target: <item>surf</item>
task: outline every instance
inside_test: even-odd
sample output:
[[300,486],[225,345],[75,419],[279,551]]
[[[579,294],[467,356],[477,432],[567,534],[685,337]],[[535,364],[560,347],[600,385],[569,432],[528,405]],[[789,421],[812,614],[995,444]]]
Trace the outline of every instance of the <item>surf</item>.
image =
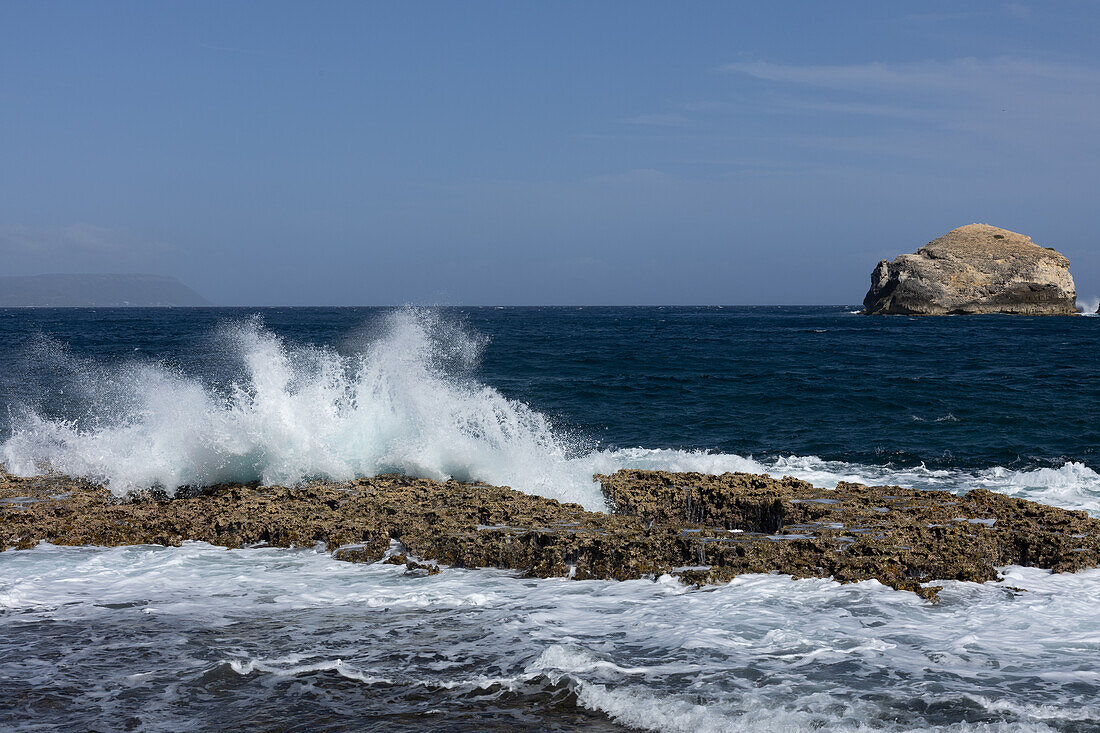
[[593,475],[628,468],[708,473],[745,472],[797,477],[831,489],[841,480],[963,492],[976,486],[1100,515],[1100,475],[1082,463],[1016,470],[1000,467],[977,471],[852,463],[798,455],[757,457],[709,451],[651,447],[603,448],[477,378],[477,369],[489,339],[429,309],[404,308],[387,313],[340,347],[293,344],[267,329],[258,317],[223,325],[211,336],[235,376],[223,382],[187,374],[168,363],[135,359],[111,365],[74,357],[59,343],[39,348],[37,369],[49,372],[55,391],[62,392],[69,411],[58,415],[36,404],[20,404],[10,411],[10,435],[0,447],[0,460],[9,472],[26,476],[48,470],[95,480],[119,495],[156,486],[171,494],[181,487],[240,482],[291,485],[314,479],[340,481],[392,472],[439,480],[484,481],[603,511],[605,502]]

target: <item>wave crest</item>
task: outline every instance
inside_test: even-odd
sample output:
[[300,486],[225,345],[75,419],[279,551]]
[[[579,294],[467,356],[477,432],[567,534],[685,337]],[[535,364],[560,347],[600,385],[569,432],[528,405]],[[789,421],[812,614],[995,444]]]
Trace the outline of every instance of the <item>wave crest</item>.
[[996,467],[980,471],[857,464],[808,456],[781,456],[764,459],[699,450],[637,448],[599,450],[554,426],[545,415],[477,381],[473,375],[487,340],[424,310],[408,308],[388,313],[373,336],[361,338],[347,354],[328,348],[290,345],[254,320],[226,327],[216,337],[240,375],[225,388],[208,384],[163,364],[133,363],[113,368],[81,363],[63,353],[51,358],[51,382],[63,383],[67,410],[83,404],[80,419],[55,418],[27,406],[12,416],[12,435],[0,448],[0,459],[12,473],[29,476],[46,468],[103,483],[118,494],[157,485],[172,494],[178,487],[252,481],[289,486],[315,477],[339,481],[394,472],[425,478],[486,481],[602,511],[605,502],[592,474],[635,468],[708,473],[743,472],[797,477],[830,489],[841,481],[963,492],[978,487],[1100,515],[1100,474],[1080,462],[1022,471]]
[[97,412],[82,421],[48,418],[27,407],[13,417],[12,433],[0,453],[11,472],[27,476],[46,467],[62,473],[90,477],[119,494],[156,485],[172,493],[181,486],[257,480],[268,484],[292,484],[311,478],[342,480],[391,472],[436,479],[484,480],[598,508],[604,502],[591,477],[561,481],[564,467],[576,453],[567,436],[557,435],[545,415],[463,375],[477,363],[484,342],[424,310],[404,309],[387,315],[380,336],[349,357],[326,348],[292,347],[254,321],[226,329],[224,341],[244,370],[242,379],[221,391],[157,364],[129,365],[112,373],[84,374],[82,389],[95,393],[121,395],[106,409],[101,398]]

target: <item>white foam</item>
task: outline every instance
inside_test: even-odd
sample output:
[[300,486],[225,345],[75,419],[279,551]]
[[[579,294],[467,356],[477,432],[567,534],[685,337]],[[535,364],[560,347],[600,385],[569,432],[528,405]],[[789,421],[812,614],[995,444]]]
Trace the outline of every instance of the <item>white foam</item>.
[[952,469],[931,469],[922,464],[914,467],[879,466],[824,460],[815,456],[786,456],[761,463],[761,472],[776,476],[789,475],[832,489],[841,481],[877,485],[886,484],[918,489],[941,490],[962,493],[974,488],[982,488],[1070,509],[1082,509],[1100,517],[1100,474],[1080,462],[1068,462],[1056,468],[1012,469],[997,467],[976,471]]
[[29,409],[15,418],[11,437],[3,444],[2,459],[12,473],[29,476],[47,466],[57,471],[99,480],[119,493],[158,485],[172,492],[179,486],[257,480],[272,484],[292,484],[315,476],[341,480],[392,472],[437,479],[458,478],[509,485],[596,509],[603,505],[590,474],[579,480],[570,458],[578,452],[566,438],[555,433],[544,415],[460,374],[477,359],[479,341],[443,323],[428,312],[408,309],[391,314],[383,335],[349,358],[326,349],[293,349],[255,322],[232,330],[225,340],[246,368],[246,379],[222,395],[199,381],[155,365],[135,365],[84,383],[88,391],[131,394],[89,425],[45,418]]
[[[794,580],[778,575],[743,575],[727,585],[698,591],[670,582],[532,580],[501,571],[446,569],[439,575],[412,579],[393,565],[343,563],[309,550],[228,550],[191,542],[182,547],[72,548],[51,547],[0,553],[0,673],[13,680],[33,670],[44,682],[61,676],[76,706],[93,709],[103,690],[89,682],[84,664],[53,665],[14,646],[15,632],[38,626],[32,650],[62,643],[74,658],[123,679],[157,694],[149,669],[159,669],[161,685],[203,685],[212,665],[261,680],[294,678],[300,683],[279,693],[307,699],[312,681],[329,674],[370,687],[371,692],[323,688],[352,702],[381,688],[408,692],[422,706],[425,690],[537,689],[545,679],[573,690],[578,704],[627,725],[649,730],[901,730],[946,729],[1033,730],[1071,727],[1096,717],[1100,678],[1094,661],[1100,650],[1100,569],[1061,575],[1033,568],[1007,567],[1003,583],[946,582],[938,606],[872,581],[846,586],[827,579]],[[128,629],[105,647],[83,629]],[[491,602],[467,608],[462,599],[484,594]],[[933,705],[911,705],[920,697]]]
[[263,672],[286,677],[291,677],[316,672],[333,671],[345,678],[368,685],[379,684],[392,684],[393,680],[364,673],[340,659],[322,661],[309,664],[295,665],[282,665],[261,659],[250,659],[245,661],[239,660],[229,660],[230,669],[238,674],[246,676],[255,672]]
[[76,381],[96,408],[84,423],[49,418],[28,409],[14,416],[12,435],[0,449],[0,459],[13,474],[31,475],[46,467],[103,482],[118,493],[159,485],[171,492],[180,486],[257,480],[272,484],[293,484],[309,478],[348,479],[391,472],[436,479],[480,480],[602,510],[605,504],[592,474],[635,468],[711,473],[744,472],[794,476],[828,488],[842,481],[958,491],[979,487],[1100,514],[1100,474],[1080,463],[1030,470],[995,468],[979,472],[855,464],[800,455],[766,459],[704,451],[638,448],[595,450],[553,428],[548,417],[470,377],[485,341],[423,310],[405,309],[390,314],[380,335],[346,356],[329,349],[291,347],[253,321],[227,330],[220,340],[243,367],[243,378],[227,390],[219,390],[158,364],[139,363],[111,370],[85,368]]
[[742,727],[746,723],[701,705],[668,695],[656,695],[642,688],[613,688],[597,683],[579,682],[577,691],[578,703],[587,708],[604,713],[617,722],[635,729],[676,733],[711,732],[720,733]]

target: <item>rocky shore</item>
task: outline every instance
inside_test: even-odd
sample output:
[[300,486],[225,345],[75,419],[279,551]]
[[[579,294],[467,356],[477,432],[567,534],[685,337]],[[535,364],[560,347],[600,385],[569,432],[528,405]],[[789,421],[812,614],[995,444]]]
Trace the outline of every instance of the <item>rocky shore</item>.
[[481,483],[441,482],[390,475],[339,483],[318,482],[292,488],[250,484],[213,486],[168,497],[151,493],[120,500],[102,487],[59,475],[20,478],[0,473],[0,549],[29,548],[42,541],[64,545],[178,544],[193,539],[231,548],[256,545],[325,547],[339,560],[405,562],[410,574],[434,574],[441,566],[512,568],[539,577],[630,579],[671,574],[693,584],[723,583],[742,573],[780,572],[797,577],[832,577],[844,583],[872,579],[934,599],[937,589],[928,581],[954,579],[982,582],[998,578],[997,566],[1017,564],[1070,572],[1100,565],[1100,522],[1079,511],[1069,511],[977,489],[965,495],[843,483],[831,491],[800,480],[747,474],[714,475],[627,470],[599,477],[611,512],[591,513],[578,506]]

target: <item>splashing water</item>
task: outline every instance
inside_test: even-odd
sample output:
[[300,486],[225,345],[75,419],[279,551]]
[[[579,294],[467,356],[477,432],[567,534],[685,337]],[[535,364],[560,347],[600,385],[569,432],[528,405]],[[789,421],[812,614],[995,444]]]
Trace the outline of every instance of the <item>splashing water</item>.
[[597,508],[603,503],[590,475],[581,482],[564,470],[573,451],[567,438],[555,434],[546,417],[488,387],[457,375],[477,362],[482,342],[423,311],[408,309],[390,314],[381,337],[353,356],[342,356],[331,349],[292,348],[255,321],[227,330],[227,342],[245,368],[245,378],[223,393],[160,365],[133,365],[83,381],[87,391],[120,395],[111,414],[97,414],[89,421],[53,420],[28,409],[13,419],[12,437],[3,445],[2,458],[12,472],[28,476],[46,465],[59,472],[100,480],[117,493],[157,485],[172,492],[180,486],[255,480],[273,484],[291,484],[315,477],[343,480],[389,472],[439,479],[481,480],[516,487]]
[[217,336],[225,354],[238,365],[240,377],[225,387],[216,387],[159,363],[132,363],[111,369],[53,354],[54,368],[72,373],[64,399],[86,407],[81,419],[56,418],[27,406],[12,416],[12,435],[0,448],[0,459],[12,473],[29,476],[46,468],[102,482],[118,494],[155,485],[173,493],[177,487],[249,481],[288,485],[312,478],[343,480],[392,472],[435,479],[480,480],[602,510],[605,503],[592,475],[629,467],[711,473],[746,472],[795,476],[829,488],[842,481],[961,491],[977,486],[1100,514],[1100,475],[1082,463],[1020,471],[998,467],[978,472],[866,465],[796,455],[764,459],[705,451],[641,448],[602,450],[553,426],[548,417],[472,378],[486,340],[424,310],[408,308],[387,314],[377,337],[364,341],[352,353],[288,344],[254,320],[224,328]]

